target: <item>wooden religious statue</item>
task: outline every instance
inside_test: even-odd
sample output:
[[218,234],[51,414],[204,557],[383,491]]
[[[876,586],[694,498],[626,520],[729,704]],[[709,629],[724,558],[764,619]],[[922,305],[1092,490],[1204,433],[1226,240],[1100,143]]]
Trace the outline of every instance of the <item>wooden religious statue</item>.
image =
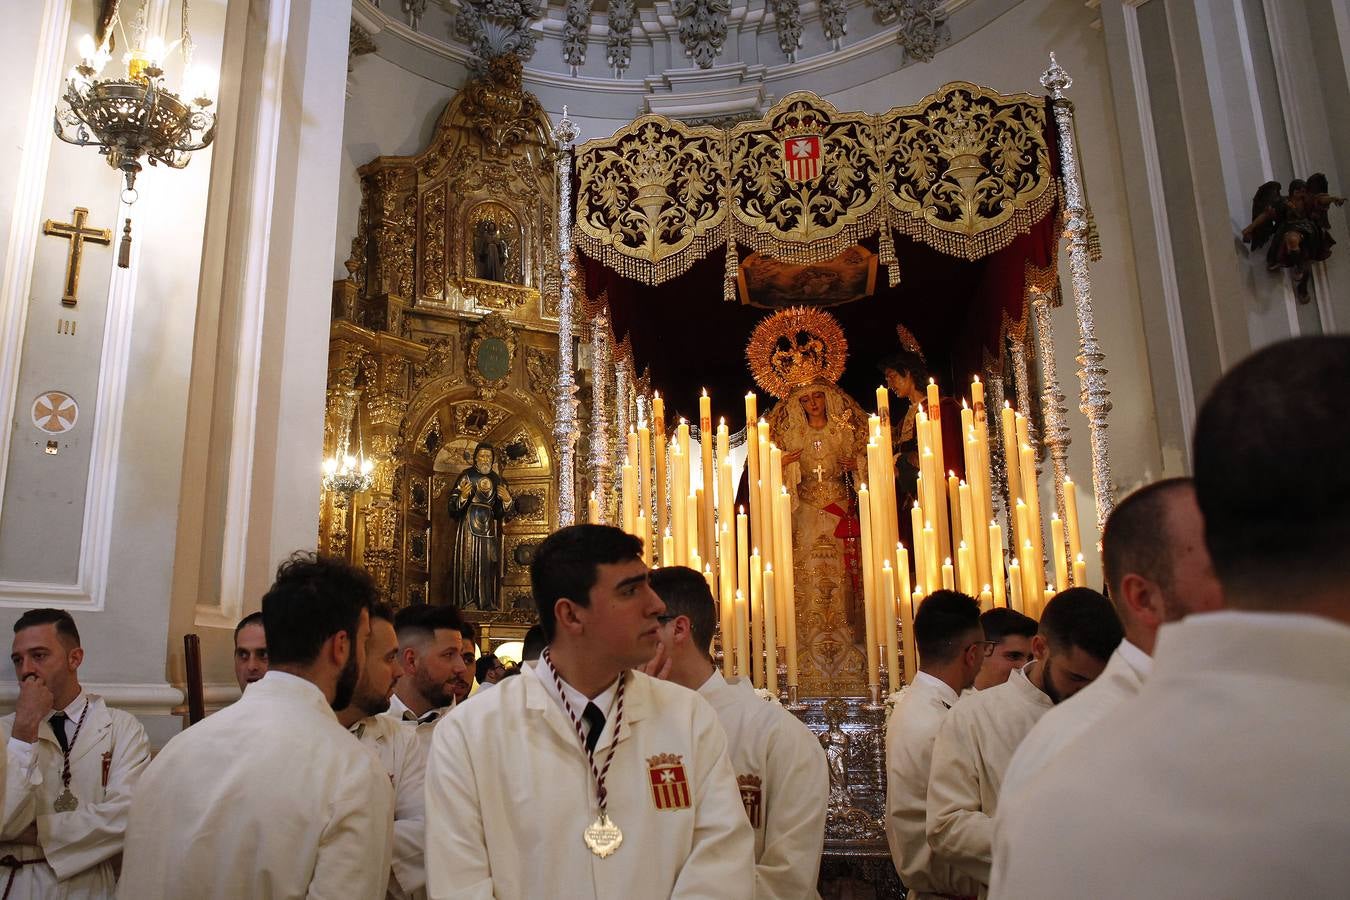
[[1288,196],[1282,195],[1280,182],[1271,181],[1262,185],[1253,199],[1252,222],[1242,231],[1242,240],[1256,250],[1270,242],[1267,254],[1267,266],[1270,271],[1290,268],[1298,303],[1309,303],[1309,287],[1311,283],[1311,264],[1329,259],[1335,240],[1331,237],[1327,212],[1331,205],[1343,205],[1346,198],[1330,194],[1327,176],[1322,173],[1315,173],[1306,180],[1295,179],[1290,182]]
[[449,499],[449,513],[457,525],[450,561],[450,603],[461,609],[498,610],[501,581],[502,523],[513,510],[514,500],[503,478],[495,471],[496,449],[489,443],[479,443],[474,450],[473,463],[457,477]]
[[476,276],[481,279],[499,282],[506,282],[510,280],[507,276],[510,259],[509,246],[499,225],[490,219],[485,219],[478,222],[474,236],[474,256],[476,268]]

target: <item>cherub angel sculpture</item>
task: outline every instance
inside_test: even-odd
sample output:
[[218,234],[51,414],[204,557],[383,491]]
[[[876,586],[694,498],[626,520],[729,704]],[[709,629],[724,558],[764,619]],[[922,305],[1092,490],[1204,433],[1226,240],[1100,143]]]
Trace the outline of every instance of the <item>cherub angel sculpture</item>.
[[1280,182],[1271,181],[1262,185],[1253,199],[1252,222],[1242,231],[1242,240],[1256,250],[1269,243],[1267,254],[1267,268],[1272,271],[1282,268],[1290,268],[1298,303],[1308,303],[1310,298],[1311,264],[1328,259],[1335,241],[1331,236],[1327,212],[1332,205],[1344,205],[1346,198],[1330,194],[1326,174],[1316,172],[1306,180],[1295,179],[1290,182],[1288,196],[1282,195]]

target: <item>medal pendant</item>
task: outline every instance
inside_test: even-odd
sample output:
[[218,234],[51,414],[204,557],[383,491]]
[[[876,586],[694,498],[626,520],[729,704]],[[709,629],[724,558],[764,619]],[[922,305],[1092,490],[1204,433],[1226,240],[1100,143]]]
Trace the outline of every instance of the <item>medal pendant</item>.
[[607,815],[602,813],[596,821],[584,830],[584,839],[587,846],[597,857],[604,858],[615,852],[622,843],[623,837],[621,830],[611,821]]
[[78,800],[67,787],[58,797],[53,805],[54,810],[58,812],[68,812],[76,810],[79,805]]

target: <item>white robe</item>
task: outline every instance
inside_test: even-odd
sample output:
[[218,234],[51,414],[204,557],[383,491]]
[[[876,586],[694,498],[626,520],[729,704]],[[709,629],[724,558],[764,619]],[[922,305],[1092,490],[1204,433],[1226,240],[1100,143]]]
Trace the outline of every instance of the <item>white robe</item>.
[[[53,897],[78,898],[112,898],[116,883],[114,864],[122,849],[133,790],[150,759],[150,747],[145,731],[134,715],[108,707],[100,697],[82,692],[65,711],[73,718],[66,734],[70,737],[88,699],[88,712],[70,753],[71,780],[70,790],[80,803],[76,811],[54,812],[53,803],[64,791],[62,779],[63,755],[46,717],[39,727],[38,739],[30,745],[12,738],[13,713],[0,720],[0,729],[7,744],[7,757],[3,828],[0,832],[0,857],[11,855],[21,860],[45,857],[46,862],[27,865],[16,871],[8,900],[46,900]],[[36,821],[40,848],[9,842]],[[0,867],[0,894],[11,870]]]
[[943,860],[934,857],[927,839],[927,797],[934,743],[941,723],[959,698],[956,691],[936,677],[920,671],[912,684],[903,688],[887,723],[886,742],[886,833],[895,867],[905,887],[912,891],[970,896],[978,892],[978,882]]
[[755,834],[755,900],[805,900],[819,896],[816,890],[823,847],[829,789],[829,771],[824,750],[810,729],[781,705],[758,696],[749,682],[738,678],[729,682],[716,670],[698,691],[713,707],[727,735],[730,760]]
[[[597,817],[596,793],[589,765],[573,724],[538,675],[529,671],[479,695],[439,723],[433,735],[426,780],[428,895],[435,900],[522,900],[527,897],[606,898],[721,898],[741,900],[752,896],[754,881],[753,837],[727,754],[725,735],[712,708],[693,691],[634,672],[627,673],[622,722],[615,735],[615,715],[609,715],[595,750],[596,764],[603,767],[611,742],[619,741],[607,778],[609,817],[623,833],[623,844],[608,858],[595,857],[583,843],[583,832]],[[682,775],[688,793],[668,790]]]
[[1222,898],[1226,900],[1345,897],[1350,879],[1350,627],[1317,616],[1228,611],[1193,616],[1160,630],[1152,674],[1138,695],[1057,756],[1055,764],[1032,779],[997,825],[999,832],[991,896],[1003,898]]
[[395,796],[393,835],[392,872],[388,890],[388,900],[417,900],[425,897],[425,788],[426,745],[419,739],[418,728],[426,728],[430,734],[430,725],[413,728],[386,715],[376,715],[364,719],[353,728],[362,744],[374,752],[392,782]]
[[997,810],[1003,774],[1020,741],[1053,705],[1049,697],[1029,681],[1025,668],[1012,671],[1007,682],[959,700],[940,725],[934,746],[928,793],[927,832],[935,858],[953,866],[979,883],[981,897],[987,889],[992,858],[993,818]]
[[123,900],[218,900],[302,898],[354,900],[379,900],[385,896],[390,876],[394,792],[377,759],[340,725],[319,688],[305,680],[273,668],[238,701],[173,737],[146,770],[132,805],[119,898]]
[[455,704],[431,710],[419,718],[395,695],[390,696],[390,709],[381,715],[395,721],[401,722],[405,727],[413,731],[421,745],[424,760],[430,749],[432,734],[436,725],[455,708]]
[[1004,776],[1001,794],[1005,800],[1015,795],[1061,751],[1080,736],[1088,732],[1120,705],[1138,694],[1151,668],[1151,658],[1129,641],[1122,641],[1097,679],[1044,715],[1018,747]]

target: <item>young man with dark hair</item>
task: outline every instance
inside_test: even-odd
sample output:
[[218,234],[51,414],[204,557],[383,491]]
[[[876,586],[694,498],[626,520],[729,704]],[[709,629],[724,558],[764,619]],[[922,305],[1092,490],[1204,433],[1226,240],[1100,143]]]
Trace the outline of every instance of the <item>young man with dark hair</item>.
[[927,840],[926,819],[928,786],[934,742],[941,723],[962,692],[971,687],[993,643],[984,639],[979,602],[956,591],[938,590],[927,596],[918,607],[913,626],[920,665],[914,681],[903,688],[886,727],[886,833],[895,868],[912,896],[942,895],[971,896],[979,889],[975,880],[945,862],[934,858]]
[[381,714],[388,710],[394,689],[403,673],[393,613],[386,604],[378,603],[371,606],[371,630],[367,645],[365,667],[350,704],[337,712],[338,721],[376,756],[395,790],[392,869],[387,892],[388,900],[402,900],[425,896],[425,809],[424,788],[426,747],[414,730],[395,718]]
[[231,900],[242,897],[381,897],[389,881],[394,792],[377,759],[339,724],[333,709],[347,707],[362,676],[375,590],[369,575],[342,562],[298,553],[279,567],[276,580],[261,602],[271,661],[268,673],[236,702],[172,738],[146,770],[132,805],[119,896],[125,900]]
[[[663,602],[650,588],[640,540],[608,525],[578,525],[560,529],[541,543],[531,567],[532,589],[549,646],[534,668],[475,699],[435,728],[427,775],[427,856],[429,897],[490,896],[504,900],[532,897],[609,898],[640,896],[740,900],[753,895],[753,838],[727,755],[726,738],[713,710],[695,693],[637,672],[657,652]],[[464,749],[471,737],[476,751],[471,761]]]
[[1204,545],[1204,527],[1191,479],[1173,478],[1151,484],[1130,494],[1114,507],[1103,532],[1103,557],[1107,586],[1126,633],[1100,677],[1069,701],[1046,713],[1020,745],[1005,774],[1003,796],[1010,797],[1042,770],[1066,746],[1093,727],[1119,705],[1138,694],[1151,669],[1151,658],[1161,624],[1178,621],[1190,614],[1214,611],[1222,606],[1222,592]]
[[248,685],[260,680],[265,675],[268,668],[268,657],[265,630],[261,611],[256,611],[242,618],[234,630],[234,670],[241,694]]
[[103,699],[82,689],[77,672],[85,656],[72,615],[59,609],[29,609],[15,623],[11,656],[19,689],[15,712],[0,720],[7,740],[3,822],[5,838],[0,844],[0,891],[11,898],[71,896],[96,898],[113,897],[116,883],[115,864],[122,850],[131,798],[151,755],[144,729],[132,714],[108,707]]
[[650,585],[666,605],[666,613],[660,617],[662,646],[671,664],[667,679],[698,693],[713,707],[726,733],[730,757],[745,810],[755,835],[755,900],[804,900],[818,897],[816,889],[823,850],[829,785],[828,761],[818,740],[802,722],[775,702],[758,697],[747,679],[725,679],[712,663],[711,648],[717,617],[714,599],[702,574],[690,568],[674,566],[652,571]]
[[455,684],[463,677],[462,634],[466,625],[453,607],[441,605],[415,605],[400,609],[394,619],[399,648],[401,675],[386,714],[417,729],[425,750],[429,749],[431,729],[455,704]]
[[1022,668],[1033,659],[1032,640],[1037,634],[1039,626],[1036,620],[1008,607],[996,607],[981,614],[981,624],[985,639],[991,643],[992,650],[984,659],[973,686],[977,690],[983,690],[1005,683],[1013,670]]
[[994,883],[998,896],[1051,898],[1204,897],[1242,898],[1344,896],[1350,880],[1350,693],[1350,466],[1350,336],[1293,339],[1267,347],[1237,365],[1218,382],[1199,413],[1194,432],[1194,478],[1206,544],[1228,608],[1165,625],[1158,635],[1151,674],[1137,695],[1068,747],[1028,786],[999,828],[1001,833]]
[[935,859],[951,865],[977,882],[981,898],[987,894],[992,856],[993,818],[997,811],[1004,772],[1019,743],[1044,714],[1098,677],[1123,636],[1121,623],[1107,598],[1087,588],[1074,588],[1055,595],[1044,608],[1033,644],[1034,662],[1012,673],[1006,683],[964,697],[945,718],[935,738],[928,793],[927,834]]

